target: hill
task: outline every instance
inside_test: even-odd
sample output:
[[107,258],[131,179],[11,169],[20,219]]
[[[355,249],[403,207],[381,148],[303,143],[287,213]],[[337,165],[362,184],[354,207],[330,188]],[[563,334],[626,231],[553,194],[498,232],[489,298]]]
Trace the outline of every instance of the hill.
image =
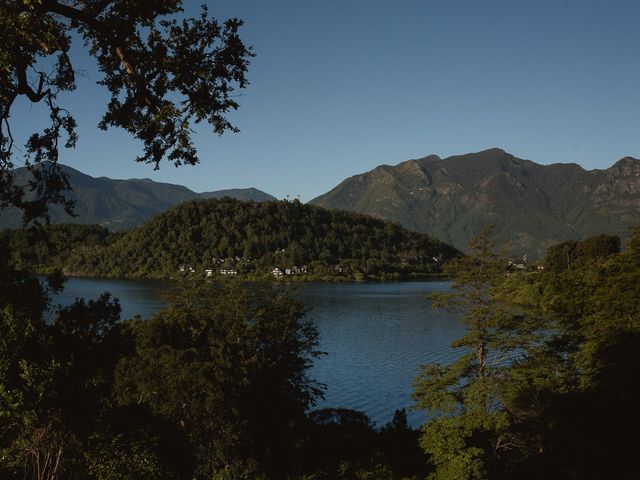
[[541,258],[549,245],[568,240],[577,240],[603,233],[628,238],[631,227],[640,223],[640,160],[629,157],[624,158],[608,169],[587,171],[575,164],[542,165],[518,158],[500,149],[489,150],[441,159],[435,155],[407,161],[394,166],[382,165],[366,173],[348,178],[326,194],[314,199],[309,203],[327,208],[359,212],[398,222],[407,228],[420,232],[426,232],[458,248],[464,248],[471,237],[487,224],[495,225],[496,240],[503,246],[510,244],[513,252]]
[[[30,263],[41,271],[57,268],[71,274],[116,277],[176,277],[181,273],[204,277],[206,268],[218,276],[221,270],[234,271],[243,276],[270,276],[274,268],[306,278],[346,279],[365,278],[385,279],[402,278],[439,273],[443,262],[458,254],[456,250],[426,235],[406,230],[397,224],[354,213],[327,210],[295,201],[244,202],[226,198],[188,201],[154,217],[143,225],[129,231],[106,236],[98,226],[91,230],[93,241],[81,241],[88,227],[55,225],[47,228],[55,230],[47,238],[58,245],[41,246],[30,244],[27,230],[18,230],[5,233],[14,256],[24,266]],[[37,258],[28,258],[31,252],[44,252]],[[79,242],[66,242],[64,238],[79,238]],[[60,230],[67,228],[72,230],[64,235]]]
[[[243,200],[266,201],[275,199],[274,197],[254,188],[236,189],[197,193],[183,186],[153,181],[149,179],[132,179],[122,180],[103,177],[92,177],[70,167],[62,165],[62,169],[68,176],[73,190],[65,195],[76,201],[76,217],[68,216],[62,208],[54,206],[51,210],[51,223],[99,224],[113,231],[123,230],[139,225],[156,214],[164,211],[182,202],[199,198],[220,198],[227,196]],[[18,228],[23,225],[21,213],[14,208],[0,212],[0,228]],[[16,183],[26,184],[31,176],[26,167],[15,170]]]

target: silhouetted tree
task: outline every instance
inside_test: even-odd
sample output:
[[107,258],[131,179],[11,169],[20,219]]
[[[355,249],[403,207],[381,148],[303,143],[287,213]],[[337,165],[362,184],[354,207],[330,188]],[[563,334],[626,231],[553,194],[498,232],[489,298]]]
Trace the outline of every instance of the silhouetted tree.
[[[153,164],[157,168],[164,157],[176,165],[198,163],[198,157],[191,139],[193,122],[207,121],[215,133],[237,130],[224,115],[239,107],[233,91],[248,85],[245,75],[251,53],[237,35],[242,21],[233,18],[221,23],[209,17],[205,6],[199,18],[180,19],[175,16],[182,12],[182,0],[151,1],[94,0],[56,1],[4,0],[0,12],[0,208],[12,205],[23,209],[26,221],[44,215],[50,202],[62,204],[69,213],[73,205],[63,192],[70,188],[66,177],[57,166],[61,147],[74,149],[77,139],[76,122],[72,115],[58,103],[58,95],[76,89],[76,72],[70,53],[74,38],[82,44],[95,59],[102,76],[98,83],[107,89],[111,98],[99,125],[102,130],[112,126],[121,127],[144,144],[144,152],[135,160]],[[50,125],[30,136],[25,146],[28,166],[33,179],[27,187],[13,183],[14,139],[11,133],[11,116],[20,96],[33,103],[44,103],[49,113]]]
[[243,287],[237,282],[226,282],[222,285],[186,283],[172,296],[170,306],[151,319],[129,324],[135,339],[135,354],[122,360],[118,368],[117,392],[124,404],[147,406],[155,416],[169,420],[179,427],[190,440],[196,456],[198,478],[239,478],[266,475],[270,478],[283,478],[294,470],[296,449],[306,426],[306,411],[321,393],[319,386],[306,375],[312,359],[317,354],[317,333],[313,325],[302,320],[304,307],[283,290],[271,284],[262,284]]

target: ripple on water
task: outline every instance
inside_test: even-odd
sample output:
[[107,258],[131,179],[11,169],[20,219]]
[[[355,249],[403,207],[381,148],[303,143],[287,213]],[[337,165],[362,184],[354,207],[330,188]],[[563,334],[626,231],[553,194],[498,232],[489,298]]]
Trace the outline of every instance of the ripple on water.
[[[412,406],[412,384],[422,364],[433,362],[451,363],[459,354],[450,347],[451,342],[463,334],[463,325],[458,317],[444,311],[433,311],[425,294],[431,291],[447,290],[448,282],[400,282],[382,284],[350,283],[301,284],[299,288],[301,298],[310,310],[308,316],[317,326],[320,336],[320,349],[328,354],[316,360],[310,373],[311,377],[327,385],[325,398],[317,407],[340,407],[364,410],[379,427],[390,421],[395,410]],[[153,281],[86,279],[70,279],[64,291],[54,299],[54,304],[68,305],[77,297],[94,298],[104,291],[109,291],[120,300],[123,307],[123,318],[130,318],[137,314],[148,317],[163,307],[160,293],[171,286],[171,282]],[[423,412],[408,412],[408,421],[416,427],[426,419]]]
[[[444,311],[433,311],[424,293],[448,287],[446,283],[413,282],[392,284],[363,284],[332,288],[322,285],[319,292],[314,284],[302,288],[302,299],[311,310],[309,316],[319,328],[321,349],[329,354],[316,361],[311,375],[328,386],[325,397],[318,407],[342,407],[364,410],[379,427],[391,420],[394,410],[400,408],[409,408],[414,404],[411,397],[413,382],[419,371],[419,366],[430,362],[451,363],[459,354],[450,347],[451,342],[463,334],[463,326],[458,317]],[[408,412],[411,425],[417,426],[425,420],[425,414],[418,412]]]

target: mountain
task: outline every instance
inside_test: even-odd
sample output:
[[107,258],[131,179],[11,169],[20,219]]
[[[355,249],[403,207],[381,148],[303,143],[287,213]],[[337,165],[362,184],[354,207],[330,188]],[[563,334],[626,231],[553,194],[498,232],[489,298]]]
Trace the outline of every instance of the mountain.
[[[51,207],[51,223],[99,224],[113,231],[126,229],[141,224],[154,215],[164,211],[179,203],[199,198],[221,198],[225,196],[242,200],[264,201],[275,200],[275,197],[254,188],[236,189],[197,193],[183,186],[157,182],[147,179],[135,179],[121,180],[104,177],[94,178],[70,167],[61,165],[61,169],[68,175],[73,191],[66,193],[67,197],[76,201],[75,209],[77,217],[69,217],[61,207]],[[0,212],[0,229],[22,227],[22,217],[20,212],[15,209],[8,209]],[[31,177],[26,167],[15,170],[15,181],[19,184],[26,184]]]
[[442,159],[435,155],[403,162],[394,166],[382,165],[366,173],[350,177],[325,194],[314,199],[309,203],[327,208],[353,211],[395,221],[412,230],[425,232],[463,250],[471,237],[487,224],[495,225],[495,238],[501,246],[509,246],[513,253],[541,257],[549,245],[566,240],[577,240],[603,233],[628,237],[631,228],[640,224],[640,160],[626,156],[608,169],[588,171],[576,164],[559,164],[543,165],[521,159],[498,148]]
[[199,198],[207,199],[214,198],[219,199],[225,197],[246,201],[253,201],[260,202],[277,200],[276,198],[264,192],[254,188],[245,188],[243,189],[231,189],[209,192],[205,192],[198,194]]
[[315,279],[404,278],[439,273],[443,262],[459,254],[455,249],[426,235],[404,229],[398,224],[350,212],[328,210],[294,201],[244,202],[226,197],[222,199],[196,200],[185,202],[155,216],[139,227],[120,233],[110,234],[99,226],[61,225],[50,226],[46,242],[29,240],[30,230],[14,230],[3,232],[0,236],[8,239],[14,262],[21,266],[29,265],[41,271],[56,269],[75,274],[112,277],[172,277],[178,275],[179,265],[187,273],[202,278],[207,268],[217,273],[222,269],[234,269],[241,275],[270,276],[276,266],[283,271],[302,269]]

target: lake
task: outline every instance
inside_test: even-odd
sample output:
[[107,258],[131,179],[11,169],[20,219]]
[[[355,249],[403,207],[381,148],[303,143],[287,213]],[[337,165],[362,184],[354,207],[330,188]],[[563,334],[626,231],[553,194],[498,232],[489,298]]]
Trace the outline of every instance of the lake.
[[[357,283],[303,283],[295,285],[304,304],[311,309],[307,315],[317,326],[320,336],[320,349],[328,354],[315,360],[311,375],[327,387],[325,398],[317,407],[341,407],[362,410],[380,427],[391,420],[395,409],[412,407],[412,383],[418,372],[419,365],[431,362],[451,362],[458,354],[449,346],[453,340],[463,335],[464,328],[458,316],[444,311],[432,309],[425,293],[448,290],[448,282]],[[122,319],[139,315],[146,318],[163,307],[162,292],[171,286],[171,281],[151,280],[127,280],[70,278],[64,291],[54,297],[54,304],[69,305],[76,297],[93,298],[107,290],[122,302]],[[425,413],[408,411],[410,425],[419,426],[426,418]]]

